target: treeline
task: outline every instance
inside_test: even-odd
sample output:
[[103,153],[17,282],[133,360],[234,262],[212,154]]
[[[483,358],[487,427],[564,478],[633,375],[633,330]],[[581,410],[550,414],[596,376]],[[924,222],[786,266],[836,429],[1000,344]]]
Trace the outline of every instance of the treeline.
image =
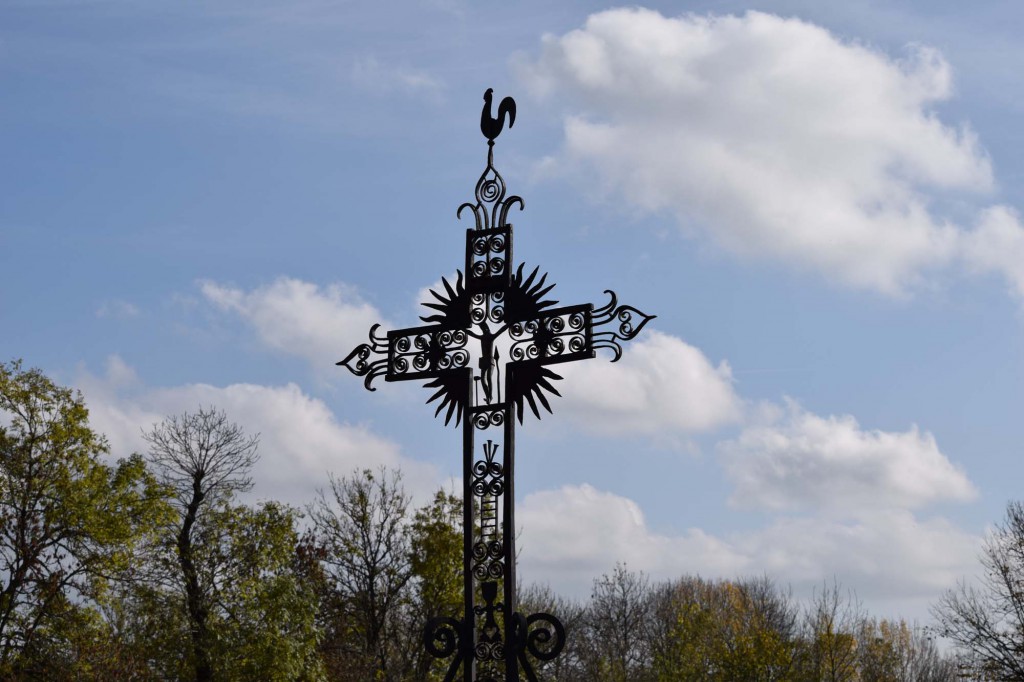
[[[443,679],[446,664],[428,657],[422,644],[422,629],[428,618],[462,612],[461,499],[442,490],[424,507],[413,508],[397,471],[365,471],[329,480],[326,488],[303,510],[273,501],[245,505],[239,495],[249,490],[259,442],[214,408],[169,417],[144,433],[148,452],[114,460],[104,438],[90,429],[83,397],[14,361],[0,366],[0,680],[225,680],[305,680],[435,682]],[[973,670],[971,679],[1010,679],[958,637],[957,623],[947,603],[942,630],[972,655],[944,655],[927,632],[903,622],[871,619],[837,585],[825,586],[805,605],[765,577],[727,581],[688,577],[657,584],[621,565],[594,581],[591,598],[583,604],[535,586],[521,590],[522,612],[555,612],[566,626],[568,645],[552,663],[536,662],[542,678],[554,682],[633,682],[683,680],[946,681]]]
[[646,682],[717,680],[764,682],[872,681],[877,682],[952,682],[959,679],[959,661],[951,655],[944,655],[928,632],[903,621],[879,620],[866,615],[852,596],[835,584],[825,585],[803,606],[767,577],[732,580],[709,580],[692,576],[651,584],[643,575],[618,564],[612,572],[595,580],[589,602],[581,605],[552,596],[548,590],[529,589],[523,596],[531,605],[547,605],[563,616],[570,645],[561,658],[548,664],[545,679],[576,682],[587,680]]

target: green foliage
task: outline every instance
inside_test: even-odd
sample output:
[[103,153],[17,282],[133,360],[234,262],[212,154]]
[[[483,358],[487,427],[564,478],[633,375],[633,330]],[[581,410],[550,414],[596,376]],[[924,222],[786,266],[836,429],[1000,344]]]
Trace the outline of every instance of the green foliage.
[[212,614],[212,629],[216,635],[214,677],[218,680],[312,680],[320,677],[316,647],[317,641],[315,593],[294,570],[298,513],[293,509],[275,502],[267,502],[255,508],[226,505],[211,512],[197,543],[199,563],[210,571],[211,601],[217,605]]
[[17,361],[0,365],[0,487],[0,560],[7,569],[0,579],[0,671],[17,668],[20,652],[44,652],[52,648],[48,644],[69,620],[91,618],[78,604],[103,593],[107,584],[127,571],[140,544],[167,514],[161,488],[137,455],[108,465],[105,459],[108,449],[105,439],[88,426],[88,412],[80,395],[55,384],[38,370],[24,370]]
[[431,503],[416,511],[411,524],[410,555],[410,568],[415,580],[415,588],[423,617],[428,618],[439,616],[458,616],[463,607],[462,508],[462,498],[439,489]]
[[796,610],[789,598],[765,578],[734,581],[708,581],[698,577],[680,579],[658,587],[651,598],[656,615],[651,624],[654,675],[656,680],[787,680],[794,661],[796,644],[795,628]]
[[142,631],[145,638],[132,637],[132,644],[144,653],[153,670],[164,678],[204,680],[321,680],[323,670],[318,656],[317,597],[313,584],[307,581],[300,553],[298,524],[302,514],[285,505],[270,501],[254,507],[235,503],[234,495],[250,487],[249,471],[256,458],[257,437],[248,437],[220,411],[201,408],[198,412],[169,418],[145,435],[151,446],[149,456],[165,488],[173,513],[150,548],[136,581],[110,602],[112,610],[127,624],[126,634]]
[[[414,513],[410,529],[410,554],[409,559],[414,593],[411,614],[412,627],[422,627],[431,617],[448,616],[460,618],[463,610],[462,501],[458,496],[439,489],[431,502]],[[422,647],[417,647],[417,657],[415,665],[416,679],[432,682],[442,681],[447,667],[444,663],[428,655]]]
[[[398,471],[363,471],[335,480],[309,509],[311,524],[300,534],[302,513],[274,501],[252,506],[238,503],[236,494],[249,489],[257,442],[213,408],[169,418],[149,432],[150,456],[111,460],[105,438],[90,429],[83,397],[16,363],[0,364],[0,563],[0,679],[105,681],[210,680],[440,682],[448,664],[428,657],[420,644],[424,624],[433,616],[462,616],[462,500],[444,490],[412,514]],[[768,579],[713,580],[685,577],[651,586],[646,577],[621,565],[596,580],[589,604],[574,604],[543,588],[527,588],[520,596],[520,612],[554,612],[565,623],[568,644],[561,657],[552,662],[534,661],[541,678],[553,682],[666,682],[708,680],[756,682],[953,682],[957,666],[920,630],[900,621],[871,620],[834,584],[814,596],[800,621],[798,606]],[[1007,524],[998,528],[986,548],[987,591],[965,588],[949,594],[938,610],[946,632],[966,648],[978,677],[998,674],[996,655],[1019,665],[1019,585],[1024,575],[1024,506],[1010,505]]]

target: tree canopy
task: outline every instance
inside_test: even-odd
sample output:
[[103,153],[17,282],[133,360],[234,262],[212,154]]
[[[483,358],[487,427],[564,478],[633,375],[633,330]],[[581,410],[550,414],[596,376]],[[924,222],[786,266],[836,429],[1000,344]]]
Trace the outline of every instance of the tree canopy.
[[[427,619],[462,614],[462,499],[441,489],[421,506],[414,506],[396,469],[359,470],[327,478],[328,486],[302,510],[271,500],[250,504],[241,496],[250,490],[260,442],[212,406],[168,417],[144,432],[149,451],[114,459],[105,438],[91,429],[82,396],[15,362],[0,365],[0,680],[212,680],[441,682],[447,665],[426,655],[420,639]],[[835,583],[802,604],[766,576],[726,580],[686,576],[656,582],[621,563],[594,580],[589,600],[570,599],[544,586],[528,585],[520,589],[521,611],[556,613],[565,625],[567,644],[560,657],[533,666],[549,682],[664,682],[708,680],[755,682],[951,682],[965,669],[980,679],[1024,679],[1020,666],[1024,627],[1019,585],[1024,579],[1024,506],[1010,504],[1007,520],[990,538],[983,557],[986,582],[950,592],[935,609],[944,634],[962,648],[963,655],[943,654],[927,631],[903,621],[872,618]]]

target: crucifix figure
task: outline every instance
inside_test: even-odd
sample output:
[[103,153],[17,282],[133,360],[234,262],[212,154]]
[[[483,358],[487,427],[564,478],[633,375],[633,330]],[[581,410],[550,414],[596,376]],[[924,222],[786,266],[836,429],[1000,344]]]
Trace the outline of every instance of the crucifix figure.
[[505,182],[493,166],[493,146],[507,119],[510,128],[515,121],[515,102],[508,96],[500,102],[498,118],[491,116],[491,89],[486,90],[480,128],[488,142],[487,165],[475,188],[476,203],[465,203],[456,211],[459,219],[467,209],[475,219],[475,227],[466,230],[465,267],[451,283],[446,278],[426,306],[432,313],[420,318],[426,325],[378,333],[379,324],[370,328],[370,343],[358,345],[340,364],[362,378],[369,391],[378,376],[390,381],[422,380],[434,392],[427,402],[437,402],[435,416],[444,415],[445,424],[461,424],[463,439],[463,552],[464,610],[461,616],[435,618],[426,625],[423,642],[430,655],[450,660],[444,682],[456,681],[461,669],[462,682],[499,682],[538,681],[533,661],[553,660],[565,645],[565,630],[556,617],[547,613],[523,614],[517,611],[514,536],[514,422],[523,423],[525,406],[539,419],[543,410],[551,412],[550,397],[559,395],[554,383],[561,379],[549,366],[594,357],[596,348],[612,349],[614,362],[622,356],[620,342],[631,340],[652,317],[630,306],[619,305],[613,291],[606,305],[583,304],[557,307],[557,301],[545,298],[553,288],[537,268],[513,267],[513,230],[507,219],[512,206],[524,207],[520,196],[506,196]]

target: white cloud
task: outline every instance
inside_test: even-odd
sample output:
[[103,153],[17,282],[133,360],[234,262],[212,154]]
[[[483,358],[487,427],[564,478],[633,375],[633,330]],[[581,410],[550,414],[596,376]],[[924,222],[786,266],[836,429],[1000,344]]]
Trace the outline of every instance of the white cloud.
[[[641,338],[628,344],[619,363],[599,361],[563,365],[555,369],[568,380],[556,384],[564,399],[558,407],[576,421],[607,434],[635,433],[659,435],[707,431],[738,420],[742,412],[742,402],[733,389],[731,371],[726,361],[713,366],[700,350],[675,337],[647,330]],[[205,281],[201,287],[204,297],[220,310],[238,314],[255,329],[262,343],[276,350],[305,357],[316,366],[341,359],[345,352],[366,341],[367,330],[382,317],[377,309],[362,301],[352,288],[337,284],[324,288],[308,282],[281,277],[270,285],[247,291]],[[428,289],[444,291],[440,281],[418,293],[420,302],[435,301]],[[427,315],[435,312],[419,306],[418,314]],[[454,285],[455,275],[448,279]]]
[[963,472],[947,459],[930,433],[921,433],[916,426],[904,432],[867,431],[861,428],[854,417],[848,415],[823,417],[805,411],[790,401],[784,418],[780,422],[746,427],[736,439],[718,444],[728,477],[736,487],[730,502],[741,507],[783,510],[808,508],[855,515],[865,509],[917,508],[939,501],[965,501],[973,498],[977,492]]
[[599,360],[554,368],[567,379],[555,385],[565,398],[558,411],[603,433],[640,433],[649,435],[706,431],[738,420],[742,412],[742,402],[733,389],[731,369],[724,360],[715,367],[700,350],[675,337],[646,329],[644,335],[627,346],[620,361],[615,363]]
[[638,504],[630,499],[583,484],[532,493],[523,499],[515,519],[523,530],[518,545],[522,557],[520,574],[527,581],[545,581],[571,592],[586,588],[593,578],[609,570],[617,561],[628,561],[631,567],[662,578],[675,577],[682,573],[732,574],[753,569],[746,558],[727,543],[693,527],[680,535],[663,535],[651,531]]
[[874,600],[907,599],[930,597],[932,602],[943,590],[954,586],[957,579],[975,572],[980,539],[959,529],[944,518],[919,518],[907,509],[864,509],[856,518],[843,521],[817,517],[777,517],[766,527],[732,536],[733,540],[761,571],[806,588],[837,578],[850,587],[855,587],[861,597]]
[[[790,586],[798,596],[807,597],[813,589],[835,579],[856,590],[859,597],[886,614],[926,618],[928,605],[961,576],[975,572],[979,538],[963,532],[942,518],[920,519],[905,509],[863,510],[856,518],[844,520],[782,516],[769,519],[762,527],[717,536],[696,528],[673,532],[652,531],[635,501],[584,484],[530,494],[523,499],[517,518],[521,527],[519,575],[527,582],[544,582],[563,593],[585,598],[592,577],[608,572],[616,562],[625,561],[631,569],[644,571],[655,579],[666,579],[689,573],[721,578],[767,574],[784,587]],[[680,500],[678,526],[685,527],[687,517],[706,518],[706,512],[698,512]]]
[[396,443],[375,434],[365,426],[339,422],[324,402],[306,394],[294,383],[272,386],[238,383],[220,387],[207,384],[194,384],[165,388],[152,388],[141,385],[131,369],[117,355],[108,359],[107,376],[97,377],[84,373],[77,383],[86,398],[93,427],[109,438],[114,456],[146,451],[147,445],[141,435],[167,416],[195,410],[201,406],[221,409],[248,434],[260,434],[260,459],[253,471],[254,487],[251,495],[256,498],[272,498],[299,505],[312,501],[316,489],[326,486],[328,472],[346,476],[354,470],[382,466],[401,468],[407,488],[419,500],[425,500],[437,488],[439,477],[433,467],[405,457]]
[[964,256],[969,268],[983,272],[992,271],[1003,275],[1019,298],[1024,299],[1024,227],[1021,223],[1019,214],[1012,208],[1005,206],[994,206],[982,212],[974,229],[966,236]]
[[956,129],[940,122],[932,107],[952,95],[951,68],[935,49],[911,45],[904,59],[895,59],[863,45],[841,41],[826,30],[803,21],[750,11],[742,16],[684,16],[672,19],[645,9],[617,9],[591,15],[582,28],[560,36],[545,36],[540,56],[518,63],[521,78],[534,93],[557,101],[565,107],[565,147],[554,166],[567,172],[596,173],[601,184],[646,210],[674,212],[684,229],[702,231],[723,248],[744,256],[771,259],[818,272],[844,284],[899,295],[919,284],[930,269],[948,265],[956,251],[959,231],[933,211],[930,191],[988,192],[994,186],[989,162],[969,128]]
[[209,281],[201,282],[201,290],[204,297],[220,310],[236,313],[254,327],[262,343],[273,349],[306,358],[314,367],[328,367],[340,360],[354,347],[367,341],[367,333],[372,325],[383,321],[378,310],[361,299],[353,287],[337,283],[322,288],[315,284],[281,276],[271,284],[247,291]]

